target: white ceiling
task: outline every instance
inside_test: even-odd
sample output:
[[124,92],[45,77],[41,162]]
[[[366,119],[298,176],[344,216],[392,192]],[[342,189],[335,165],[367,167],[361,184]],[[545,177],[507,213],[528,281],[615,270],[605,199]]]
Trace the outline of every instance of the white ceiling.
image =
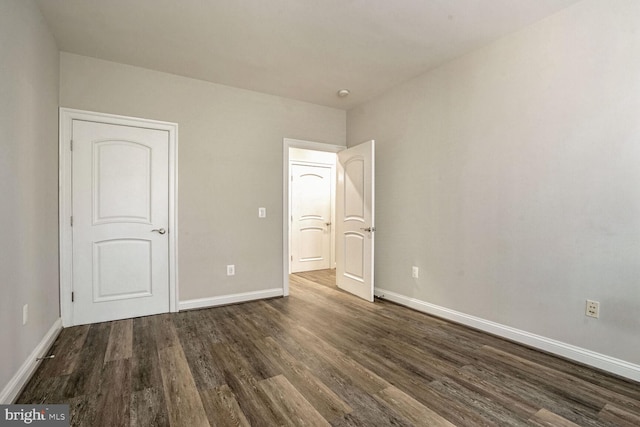
[[[38,4],[56,39],[60,50],[310,102],[343,109],[348,109],[434,67],[554,13],[578,0],[38,0]],[[340,99],[335,92],[346,87],[352,95]]]

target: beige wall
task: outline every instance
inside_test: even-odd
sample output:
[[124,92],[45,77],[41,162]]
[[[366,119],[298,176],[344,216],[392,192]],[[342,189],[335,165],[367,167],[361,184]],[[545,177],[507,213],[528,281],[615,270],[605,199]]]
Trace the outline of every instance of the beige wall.
[[[376,287],[635,363],[640,364],[640,22],[640,2],[633,0],[587,0],[473,53],[427,73],[348,113],[348,145],[373,138],[377,140]],[[598,321],[584,316],[587,298],[601,301],[601,316]],[[411,265],[420,266],[420,279],[411,279]]]
[[[0,4],[0,129],[2,133],[0,141],[0,197],[2,204],[0,211],[0,326],[0,391],[2,390],[59,317],[58,280],[58,109],[58,52],[54,41],[37,7],[29,0],[2,0]],[[27,325],[22,325],[22,308],[25,303],[29,305],[29,319]]]
[[[346,112],[278,97],[61,52],[60,104],[66,107],[176,122],[179,126],[179,288],[181,301],[282,287],[282,208],[283,138],[287,137],[336,144],[346,144]],[[236,276],[226,277],[226,264],[235,264]],[[267,207],[267,219],[257,219],[258,207]]]

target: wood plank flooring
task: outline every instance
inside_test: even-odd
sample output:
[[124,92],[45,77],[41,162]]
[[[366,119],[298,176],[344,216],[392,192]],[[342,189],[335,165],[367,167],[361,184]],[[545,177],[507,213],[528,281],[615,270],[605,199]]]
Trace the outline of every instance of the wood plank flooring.
[[50,351],[56,358],[44,360],[18,399],[18,403],[69,403],[73,426],[388,426],[640,426],[640,385],[455,324],[435,318],[383,301],[365,302],[336,289],[333,270],[292,274],[289,297],[222,307],[124,320],[64,329]]

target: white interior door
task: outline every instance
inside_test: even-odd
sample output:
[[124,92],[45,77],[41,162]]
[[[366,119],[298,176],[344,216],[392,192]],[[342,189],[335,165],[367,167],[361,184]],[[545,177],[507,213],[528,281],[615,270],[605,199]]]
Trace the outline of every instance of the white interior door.
[[72,155],[73,266],[72,273],[74,299],[73,306],[73,324],[82,324],[169,312],[169,246],[168,242],[169,148],[167,131],[78,120],[73,120],[72,129],[73,148]]
[[332,166],[318,165],[291,164],[291,209],[292,213],[291,242],[291,269],[292,273],[331,268],[331,228]]
[[374,178],[374,152],[375,142],[371,140],[338,153],[338,176],[337,183],[336,216],[337,235],[336,240],[336,276],[337,286],[368,301],[373,301],[374,289]]

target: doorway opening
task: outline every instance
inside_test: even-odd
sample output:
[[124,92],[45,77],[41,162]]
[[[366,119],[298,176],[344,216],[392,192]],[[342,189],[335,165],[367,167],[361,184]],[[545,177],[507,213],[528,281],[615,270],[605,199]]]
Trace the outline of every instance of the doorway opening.
[[336,154],[347,147],[314,142],[284,138],[283,185],[283,231],[283,295],[289,295],[289,275],[293,273],[309,274],[315,271],[325,271],[324,276],[331,275],[331,270],[335,269],[335,211],[336,177]]
[[335,268],[335,253],[334,249],[335,235],[335,179],[336,157],[334,153],[330,153],[296,148],[290,148],[289,180],[290,190],[289,194],[291,215],[290,220],[290,273],[297,273]]
[[[293,272],[330,270],[334,266],[337,287],[366,300],[373,302],[374,288],[374,245],[375,141],[371,140],[349,148],[305,141],[284,139],[283,184],[283,296],[289,295],[289,275]],[[330,202],[323,204],[318,201],[320,194],[333,199],[335,203]]]

